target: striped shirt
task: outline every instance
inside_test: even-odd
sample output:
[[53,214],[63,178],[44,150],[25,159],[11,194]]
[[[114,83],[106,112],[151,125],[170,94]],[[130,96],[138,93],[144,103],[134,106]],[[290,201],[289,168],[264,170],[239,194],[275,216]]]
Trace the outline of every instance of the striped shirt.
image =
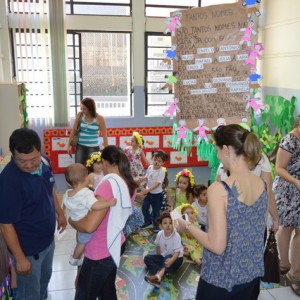
[[97,122],[96,118],[90,123],[86,122],[83,117],[80,122],[80,128],[79,139],[78,144],[83,146],[92,147],[96,147],[99,145],[98,136],[99,130],[99,126]]

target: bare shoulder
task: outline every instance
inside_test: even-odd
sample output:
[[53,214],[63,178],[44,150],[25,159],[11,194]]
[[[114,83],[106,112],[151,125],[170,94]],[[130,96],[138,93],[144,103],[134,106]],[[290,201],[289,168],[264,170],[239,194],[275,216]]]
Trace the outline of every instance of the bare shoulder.
[[227,197],[227,193],[222,183],[217,181],[215,182],[209,186],[207,193],[208,193],[208,198],[210,203],[214,202],[219,203],[220,199],[224,199]]

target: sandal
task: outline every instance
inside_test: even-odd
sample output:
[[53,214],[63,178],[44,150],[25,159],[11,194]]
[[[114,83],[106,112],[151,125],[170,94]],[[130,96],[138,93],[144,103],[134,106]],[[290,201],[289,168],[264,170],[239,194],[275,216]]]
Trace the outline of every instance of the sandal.
[[157,288],[160,288],[160,282],[157,276],[155,275],[153,276],[145,276],[144,279],[146,282],[152,285]]
[[297,279],[288,272],[284,277],[286,281],[289,285],[296,295],[300,296],[300,280],[298,279]]
[[287,274],[289,272],[290,268],[286,267],[284,267],[280,266],[280,274],[283,275]]

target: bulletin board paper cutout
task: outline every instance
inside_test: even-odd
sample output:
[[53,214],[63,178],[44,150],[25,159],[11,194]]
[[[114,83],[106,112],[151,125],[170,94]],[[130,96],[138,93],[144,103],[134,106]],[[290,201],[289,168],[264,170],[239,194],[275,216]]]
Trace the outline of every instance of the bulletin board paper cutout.
[[164,135],[163,138],[163,147],[166,148],[172,148],[172,135]]
[[[166,152],[167,155],[171,156],[172,148],[168,147],[164,147],[164,136],[172,136],[172,127],[168,126],[169,127],[146,127],[124,128],[108,128],[107,131],[109,144],[113,144],[124,148],[125,140],[130,140],[133,131],[138,131],[147,140],[155,142],[156,148],[142,148],[149,161],[151,161],[151,157],[152,151],[160,149]],[[44,154],[50,158],[52,169],[54,174],[60,174],[64,173],[66,166],[74,162],[75,153],[75,149],[73,149],[72,156],[72,160],[65,150],[56,150],[52,149],[53,144],[52,140],[59,141],[68,139],[72,129],[60,128],[55,129],[45,129],[43,132],[44,136],[43,143]],[[181,160],[179,164],[176,159],[170,160],[172,159],[167,160],[164,166],[168,168],[200,166],[206,166],[208,165],[207,161],[199,161],[196,152],[196,147],[192,147],[191,151],[191,155],[188,156],[185,165]]]
[[68,137],[62,138],[64,137],[53,137],[52,140],[52,151],[65,151],[63,150],[67,151],[67,147],[69,138]]
[[[116,138],[114,137],[108,137],[108,145],[116,145]],[[103,137],[99,137],[98,139],[99,147],[100,145],[100,150],[103,150],[104,147],[103,142]]]
[[61,168],[65,168],[74,163],[75,163],[75,158],[73,154],[72,158],[68,155],[70,154],[59,154],[58,157],[58,166]]
[[187,162],[187,154],[185,154],[179,151],[173,151],[171,152],[170,153],[170,163],[173,164],[186,164]]
[[[210,6],[182,11],[181,27],[176,32],[176,36],[172,38],[172,43],[177,45],[176,52],[179,57],[178,61],[173,61],[174,66],[174,70],[177,74],[178,81],[175,85],[175,95],[179,100],[179,107],[181,111],[177,116],[177,119],[185,119],[187,123],[187,127],[191,129],[197,125],[197,119],[203,118],[207,120],[206,126],[210,127],[214,126],[218,118],[224,117],[228,123],[239,123],[242,117],[249,117],[249,112],[244,111],[246,103],[243,100],[243,95],[249,92],[249,83],[247,87],[235,83],[245,80],[249,75],[249,67],[243,65],[247,56],[244,52],[247,48],[246,44],[242,45],[239,44],[243,33],[239,29],[247,27],[247,11],[241,6],[241,2],[231,4],[227,4]],[[183,58],[191,57],[193,54],[194,60],[184,60],[179,58]],[[197,84],[186,84],[193,82],[197,80]]]
[[143,136],[144,142],[144,148],[158,148],[160,147],[159,136]]

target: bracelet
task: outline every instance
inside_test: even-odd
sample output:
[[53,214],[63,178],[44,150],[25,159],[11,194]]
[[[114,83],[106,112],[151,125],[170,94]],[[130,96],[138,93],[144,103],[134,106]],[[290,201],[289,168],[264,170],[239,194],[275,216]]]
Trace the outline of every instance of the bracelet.
[[187,222],[186,226],[185,226],[188,231],[190,225],[192,225],[192,223],[191,222]]

